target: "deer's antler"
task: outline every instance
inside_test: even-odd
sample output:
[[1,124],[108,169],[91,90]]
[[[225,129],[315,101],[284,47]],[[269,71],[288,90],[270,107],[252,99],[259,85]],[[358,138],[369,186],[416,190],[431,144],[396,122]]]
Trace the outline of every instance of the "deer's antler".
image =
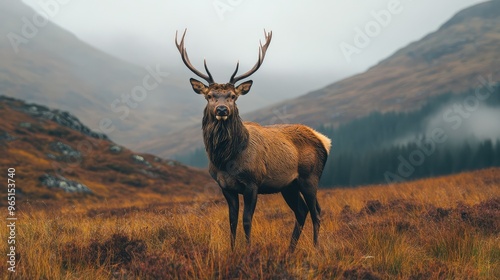
[[204,60],[204,67],[208,75],[202,73],[195,68],[191,63],[189,59],[188,55],[184,46],[184,40],[187,30],[186,28],[182,36],[180,44],[179,44],[177,39],[178,37],[178,33],[176,30],[176,36],[175,41],[177,48],[179,51],[181,55],[182,59],[184,63],[193,73],[207,81],[209,85],[214,83],[213,77],[212,76],[208,69],[206,62],[206,60]]
[[254,73],[259,69],[263,62],[268,47],[271,41],[272,37],[272,32],[271,30],[268,34],[264,29],[264,33],[266,41],[266,42],[263,46],[261,42],[260,43],[258,60],[257,63],[249,71],[239,76],[235,77],[238,71],[239,66],[239,62],[238,62],[235,70],[230,79],[229,83],[234,85],[237,82],[248,77]]

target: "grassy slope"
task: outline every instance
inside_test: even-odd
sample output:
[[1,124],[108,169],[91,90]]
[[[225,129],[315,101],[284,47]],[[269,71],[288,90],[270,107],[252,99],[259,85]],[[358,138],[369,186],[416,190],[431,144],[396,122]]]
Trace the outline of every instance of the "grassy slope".
[[[124,201],[133,197],[151,201],[161,201],[163,197],[174,191],[178,194],[179,190],[188,195],[201,191],[211,182],[207,172],[185,166],[173,161],[161,159],[148,154],[138,154],[123,147],[120,153],[112,153],[109,148],[116,144],[108,140],[92,138],[77,131],[48,120],[25,113],[23,110],[30,107],[21,101],[10,99],[2,99],[0,103],[0,135],[6,132],[17,139],[10,141],[0,140],[0,170],[6,173],[8,168],[15,168],[17,172],[17,178],[23,183],[18,185],[19,198],[34,201],[40,200],[44,203],[55,203],[60,200],[101,201]],[[40,184],[39,177],[45,174],[61,175],[68,179],[80,182],[87,186],[93,191],[93,195],[70,194],[60,190],[50,189]],[[68,162],[49,158],[48,154],[59,155],[49,147],[56,142],[61,142],[70,146],[82,154],[82,159],[71,158]],[[149,167],[133,160],[132,155],[140,155],[152,165]],[[30,127],[22,127],[23,123],[30,123]],[[0,205],[5,205],[7,200],[2,200]]]
[[[70,208],[63,204],[58,207],[43,208],[20,201],[17,239],[20,260],[16,276],[20,279],[169,279],[427,279],[492,279],[500,277],[500,244],[497,239],[500,228],[500,168],[388,186],[373,186],[354,189],[320,190],[319,199],[324,213],[318,249],[312,248],[312,228],[308,218],[297,252],[287,256],[286,250],[294,221],[293,216],[280,196],[260,196],[254,221],[252,248],[246,249],[240,220],[236,251],[231,252],[228,239],[229,235],[226,206],[221,195],[205,192],[188,201],[181,201],[175,196],[166,196],[161,204],[148,204],[130,199],[128,203],[77,204]],[[0,270],[5,271],[7,262],[0,262]],[[6,242],[1,242],[0,251],[5,252]],[[7,227],[0,227],[0,233],[5,236]]]

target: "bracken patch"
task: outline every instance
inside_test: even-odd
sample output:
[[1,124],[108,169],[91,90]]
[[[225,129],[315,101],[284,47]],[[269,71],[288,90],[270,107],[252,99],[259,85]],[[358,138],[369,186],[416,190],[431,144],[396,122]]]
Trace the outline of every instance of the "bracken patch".
[[437,222],[443,221],[446,218],[450,215],[451,211],[450,209],[445,209],[440,207],[436,207],[433,205],[429,205],[426,213],[426,217],[427,215],[432,221]]
[[409,277],[409,280],[425,280],[430,279],[443,280],[448,278],[449,274],[449,269],[444,263],[437,261],[432,261],[426,264],[426,270],[424,271],[420,271],[414,274]]
[[456,210],[464,222],[473,226],[477,228],[483,232],[487,234],[498,234],[500,231],[500,198],[496,198],[484,201],[471,207],[466,205],[460,202]]
[[101,242],[96,239],[91,241],[87,247],[81,248],[74,243],[66,244],[63,248],[62,252],[63,266],[67,268],[76,265],[89,265],[93,264],[96,266],[112,266],[129,264],[133,259],[143,259],[145,256],[147,248],[145,242],[141,240],[132,240],[128,238],[128,236],[121,234],[114,234],[108,239]]
[[386,209],[386,207],[378,200],[369,200],[371,201],[367,201],[365,206],[360,212],[360,214],[365,214],[372,215],[377,213],[381,211]]
[[345,270],[343,274],[342,275],[342,279],[349,280],[378,280],[382,279],[379,275],[374,272],[362,267],[358,267],[351,269]]

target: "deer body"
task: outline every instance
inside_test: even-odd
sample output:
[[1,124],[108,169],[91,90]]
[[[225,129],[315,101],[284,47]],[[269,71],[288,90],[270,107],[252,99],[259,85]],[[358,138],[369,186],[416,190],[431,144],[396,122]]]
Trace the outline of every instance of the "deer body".
[[[303,125],[284,125],[262,126],[256,123],[245,122],[241,124],[244,130],[243,135],[232,135],[231,140],[236,143],[234,153],[230,158],[223,160],[211,158],[209,168],[210,173],[223,189],[236,191],[241,194],[243,193],[242,186],[254,184],[258,187],[258,194],[268,194],[281,192],[281,190],[300,178],[304,178],[311,174],[318,173],[316,166],[326,160],[328,140],[325,144],[318,138],[318,133]],[[218,130],[212,130],[208,127],[203,127],[204,132],[218,134],[228,133],[223,126]],[[216,155],[211,150],[211,144],[207,144],[208,154]],[[207,143],[210,138],[205,137],[205,142]],[[228,147],[234,146],[228,143]]]
[[236,82],[253,74],[261,65],[272,37],[272,33],[266,34],[266,44],[260,46],[258,61],[251,70],[237,77],[238,65],[229,82],[225,84],[215,83],[205,63],[206,75],[195,69],[190,62],[184,44],[184,33],[181,42],[176,44],[184,62],[189,69],[208,82],[208,86],[198,80],[190,79],[194,91],[204,96],[207,101],[202,122],[203,139],[209,160],[209,172],[213,179],[217,181],[228,204],[231,235],[231,245],[234,249],[239,209],[239,194],[244,198],[243,224],[247,243],[250,244],[250,235],[253,216],[259,194],[281,193],[288,205],[295,214],[296,220],[289,249],[293,251],[301,234],[306,217],[310,211],[313,224],[313,241],[317,246],[321,210],[316,198],[319,181],[330,150],[331,142],[327,137],[304,125],[290,124],[263,126],[252,122],[242,122],[235,102],[239,97],[248,93],[253,81],[246,81],[235,87]]

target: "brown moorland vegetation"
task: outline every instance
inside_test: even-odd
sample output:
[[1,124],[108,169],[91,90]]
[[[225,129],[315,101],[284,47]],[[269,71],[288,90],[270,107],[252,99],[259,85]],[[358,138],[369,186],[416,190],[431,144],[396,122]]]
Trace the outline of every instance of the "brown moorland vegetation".
[[[57,205],[44,206],[19,200],[17,238],[17,264],[15,273],[3,273],[3,278],[28,279],[496,279],[500,278],[500,169],[489,169],[439,178],[422,180],[387,186],[371,186],[352,189],[321,190],[318,197],[324,211],[318,249],[312,246],[312,226],[309,218],[294,255],[286,252],[294,221],[293,214],[279,195],[260,196],[254,221],[252,247],[246,248],[240,223],[236,249],[231,251],[229,241],[229,230],[226,205],[221,194],[204,193],[191,200],[167,195],[163,203],[147,204],[145,200],[102,203],[61,202]],[[5,257],[7,242],[1,242],[0,250]],[[7,270],[7,262],[1,261],[0,268],[2,272]],[[0,226],[1,236],[6,236],[8,229]]]
[[[16,168],[16,179],[23,183],[16,184],[17,199],[36,201],[40,200],[47,204],[70,200],[91,202],[116,201],[112,204],[132,200],[161,201],[170,194],[192,196],[213,186],[212,180],[206,171],[185,166],[176,161],[159,158],[149,154],[136,153],[111,141],[104,135],[98,135],[68,113],[35,104],[28,104],[21,100],[0,96],[0,169],[5,177],[8,168]],[[43,176],[62,177],[80,183],[88,187],[91,192],[86,194],[64,191],[59,187],[48,187],[42,183]],[[8,200],[0,200],[0,206],[6,205]]]

